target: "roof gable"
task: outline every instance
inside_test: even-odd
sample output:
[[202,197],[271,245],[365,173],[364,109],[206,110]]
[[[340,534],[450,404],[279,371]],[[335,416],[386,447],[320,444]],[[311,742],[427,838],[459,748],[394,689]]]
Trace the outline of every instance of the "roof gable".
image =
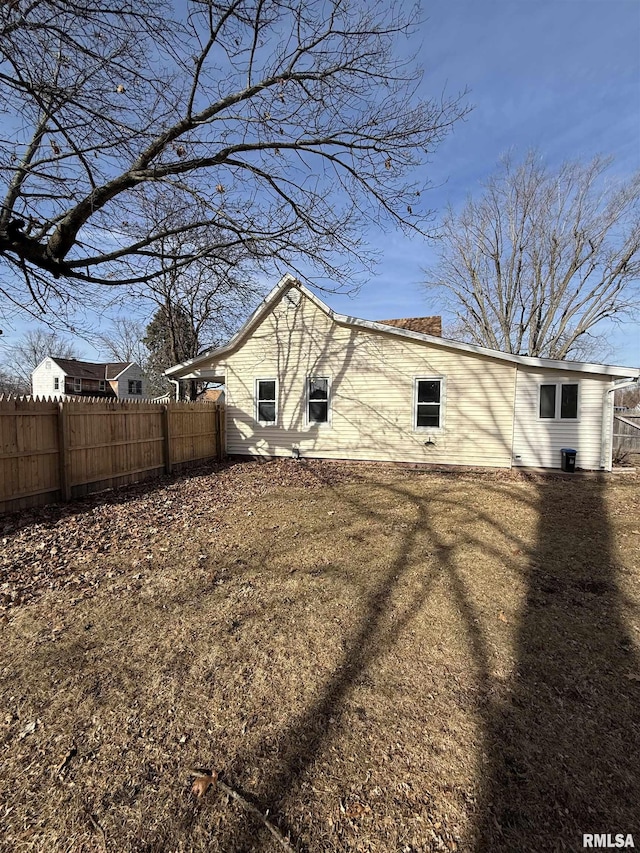
[[[226,345],[206,351],[197,357],[169,368],[164,374],[172,378],[183,378],[192,369],[197,369],[213,359],[225,356],[237,348],[276,305],[288,290],[296,288],[334,322],[353,328],[361,328],[432,344],[439,347],[470,353],[513,364],[544,369],[591,373],[616,377],[640,377],[640,369],[609,365],[557,360],[509,354],[476,345],[451,340],[435,335],[411,330],[397,325],[398,321],[370,321],[335,313],[324,302],[290,274],[286,274],[265,298],[241,328]],[[407,318],[423,320],[427,318]]]

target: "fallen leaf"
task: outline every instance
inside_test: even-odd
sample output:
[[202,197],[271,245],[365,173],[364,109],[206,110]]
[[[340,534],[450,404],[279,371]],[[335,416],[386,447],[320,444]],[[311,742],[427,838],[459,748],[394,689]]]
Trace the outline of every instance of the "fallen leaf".
[[628,672],[625,677],[629,680],[636,681],[640,682],[640,674],[633,672]]
[[37,724],[37,721],[32,721],[27,723],[21,731],[18,736],[18,740],[22,740],[27,736],[35,732]]
[[508,620],[503,611],[500,611],[498,615],[498,619],[501,621],[505,623],[508,623]]
[[196,777],[192,785],[191,792],[200,799],[212,785],[216,783],[218,776],[217,772],[209,773],[197,771],[194,771]]
[[58,766],[56,770],[57,775],[63,775],[66,770],[68,765],[71,760],[77,753],[77,748],[74,743],[70,748],[63,759]]

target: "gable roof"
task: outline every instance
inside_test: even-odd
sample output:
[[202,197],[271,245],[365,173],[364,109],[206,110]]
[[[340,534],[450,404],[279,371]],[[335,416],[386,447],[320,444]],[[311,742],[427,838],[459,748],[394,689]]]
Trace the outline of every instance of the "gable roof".
[[115,380],[129,367],[135,363],[131,362],[97,363],[87,362],[74,359],[67,359],[52,357],[50,358],[63,370],[66,375],[76,378],[81,378],[103,380]]
[[288,289],[295,288],[301,292],[334,322],[352,328],[362,328],[432,344],[438,347],[480,355],[505,362],[544,369],[589,373],[634,379],[640,377],[640,368],[609,365],[515,355],[475,345],[451,340],[434,335],[409,330],[377,321],[369,321],[336,313],[292,275],[287,273],[264,299],[242,327],[226,345],[208,350],[196,357],[167,369],[164,374],[171,378],[183,378],[192,371],[204,366],[213,359],[223,357],[237,348],[269,312]]
[[421,317],[398,319],[378,320],[377,323],[406,329],[412,331],[435,336],[442,336],[442,320],[440,316],[429,316],[427,317]]

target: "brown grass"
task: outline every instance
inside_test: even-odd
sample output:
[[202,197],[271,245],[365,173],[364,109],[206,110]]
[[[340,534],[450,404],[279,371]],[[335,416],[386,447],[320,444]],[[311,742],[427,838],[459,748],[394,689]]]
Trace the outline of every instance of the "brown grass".
[[441,474],[375,466],[284,462],[222,466],[186,479],[129,489],[70,507],[49,508],[26,519],[8,519],[0,539],[7,586],[0,665],[2,764],[0,787],[0,849],[10,851],[274,851],[281,849],[258,821],[213,787],[198,801],[190,792],[192,767],[209,768],[258,807],[303,851],[521,851],[582,850],[582,832],[640,833],[640,668],[640,479],[632,474],[616,479],[526,476],[508,472]]

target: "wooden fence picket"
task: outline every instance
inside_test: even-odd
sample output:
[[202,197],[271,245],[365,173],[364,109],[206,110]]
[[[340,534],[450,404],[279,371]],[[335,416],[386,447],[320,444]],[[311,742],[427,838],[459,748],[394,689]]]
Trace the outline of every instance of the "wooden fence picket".
[[220,403],[121,401],[75,398],[62,401],[40,398],[0,396],[0,514],[62,500],[67,500],[171,471],[191,463],[222,458],[224,453],[224,410]]

